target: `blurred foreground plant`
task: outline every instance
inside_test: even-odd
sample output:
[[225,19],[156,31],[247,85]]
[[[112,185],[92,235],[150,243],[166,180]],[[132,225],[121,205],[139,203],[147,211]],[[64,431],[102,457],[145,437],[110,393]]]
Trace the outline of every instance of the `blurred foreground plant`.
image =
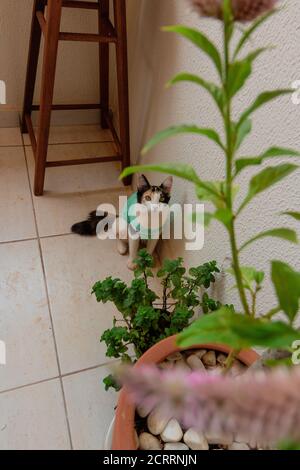
[[285,440],[285,448],[295,448],[295,442],[300,442],[300,369],[279,369],[266,373],[261,371],[254,373],[248,372],[240,377],[217,376],[199,372],[189,373],[179,369],[166,370],[162,371],[154,367],[120,368],[119,379],[122,384],[126,386],[134,403],[143,407],[149,413],[158,405],[162,414],[169,418],[175,417],[186,429],[195,428],[201,432],[216,435],[225,435],[232,434],[241,436],[249,442],[257,442],[261,446],[273,446]]

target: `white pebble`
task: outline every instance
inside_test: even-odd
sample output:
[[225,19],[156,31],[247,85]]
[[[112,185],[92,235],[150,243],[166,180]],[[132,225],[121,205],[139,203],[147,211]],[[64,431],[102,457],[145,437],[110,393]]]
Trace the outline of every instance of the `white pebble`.
[[195,350],[194,355],[196,355],[199,359],[203,359],[202,358],[207,352],[208,351],[204,349],[200,349],[196,351]]
[[232,451],[243,450],[250,450],[248,445],[244,443],[240,443],[234,442],[228,447],[228,450],[234,450]]
[[150,414],[147,419],[147,424],[149,431],[154,435],[160,435],[167,425],[169,421],[169,418],[164,415],[159,408],[155,408]]
[[228,356],[224,355],[226,354],[220,353],[217,356],[217,362],[221,365],[225,365],[225,364],[227,360]]
[[233,441],[233,435],[229,434],[225,435],[209,433],[205,433],[205,436],[209,444],[214,445],[231,445]]
[[169,443],[165,444],[164,449],[164,450],[169,451],[175,451],[179,450],[183,451],[188,450],[190,449],[184,444],[180,442],[176,443]]
[[192,370],[201,370],[205,371],[206,370],[204,365],[200,358],[195,355],[192,355],[188,357],[186,361]]
[[191,427],[184,435],[184,441],[187,446],[192,450],[209,450],[209,446],[207,441],[204,435],[196,430],[192,428]]
[[161,438],[164,442],[171,443],[176,443],[182,440],[183,434],[182,430],[177,420],[175,419],[171,419],[161,434]]
[[142,450],[161,450],[162,448],[160,441],[154,436],[152,434],[146,433],[142,433],[139,437],[139,448]]
[[149,413],[148,410],[141,405],[140,405],[138,406],[137,406],[136,410],[138,414],[141,418],[145,418]]
[[215,351],[209,351],[202,357],[202,361],[205,366],[212,367],[216,365],[216,355]]
[[175,352],[177,353],[174,353],[170,355],[166,358],[167,361],[174,362],[179,361],[184,358],[183,357],[181,353],[179,352]]

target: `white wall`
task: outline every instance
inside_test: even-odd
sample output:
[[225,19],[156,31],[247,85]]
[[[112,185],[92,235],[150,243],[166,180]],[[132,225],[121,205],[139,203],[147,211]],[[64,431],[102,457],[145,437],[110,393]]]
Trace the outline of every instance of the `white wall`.
[[[215,80],[216,76],[209,61],[190,44],[172,34],[159,32],[162,25],[183,23],[192,26],[200,26],[220,45],[220,30],[217,22],[199,18],[187,5],[185,0],[129,0],[132,18],[136,27],[130,30],[131,58],[131,110],[133,155],[137,155],[142,144],[156,132],[172,124],[196,123],[205,127],[216,126],[221,130],[221,122],[211,100],[204,92],[192,85],[182,84],[168,91],[163,86],[173,75],[184,70],[200,74],[210,80]],[[300,15],[299,0],[286,1],[286,9],[264,26],[254,38],[253,45],[259,47],[266,44],[277,45],[275,49],[258,59],[255,69],[255,75],[250,79],[247,89],[239,94],[236,105],[236,112],[241,111],[261,91],[278,87],[290,87],[294,80],[300,79],[300,56],[299,52],[300,34]],[[300,225],[276,214],[283,211],[300,209],[300,170],[283,182],[255,199],[242,216],[238,225],[240,243],[260,231],[277,226],[292,226],[300,232]],[[300,149],[300,106],[293,105],[289,97],[285,97],[256,113],[253,132],[241,150],[243,155],[256,155],[273,144]],[[224,160],[217,147],[202,137],[182,136],[168,141],[152,151],[145,157],[136,159],[140,162],[185,162],[193,165],[203,179],[215,180],[224,178]],[[205,248],[200,252],[184,252],[184,245],[181,241],[164,242],[162,254],[174,256],[183,255],[188,264],[195,264],[215,258],[223,268],[228,267],[229,263],[227,258],[230,254],[227,237],[220,225],[213,223],[210,229],[206,231]],[[243,264],[265,270],[269,275],[269,261],[273,259],[285,260],[300,270],[300,248],[281,241],[267,239],[249,247],[242,257]],[[196,202],[193,187],[177,178],[174,191],[175,199],[181,202]],[[273,291],[269,278],[260,297],[260,311],[273,306]],[[219,283],[219,294],[223,301],[236,301],[236,295],[228,289],[232,284],[226,275]],[[250,176],[260,170],[255,168],[245,172],[239,180],[241,187],[239,201],[244,196]],[[153,181],[159,182],[164,176],[154,174]]]

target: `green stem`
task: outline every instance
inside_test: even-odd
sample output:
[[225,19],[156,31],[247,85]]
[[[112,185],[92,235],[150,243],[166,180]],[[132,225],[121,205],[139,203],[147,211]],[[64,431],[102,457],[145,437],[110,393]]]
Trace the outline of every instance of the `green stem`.
[[[235,148],[234,136],[232,132],[231,105],[231,97],[229,91],[229,79],[230,57],[229,49],[230,37],[230,31],[231,25],[225,22],[224,25],[225,65],[224,76],[224,81],[223,85],[226,96],[226,107],[224,115],[224,120],[226,136],[226,197],[227,207],[233,215],[232,187],[233,183],[233,173],[232,169],[234,160]],[[235,225],[235,218],[233,217],[228,227],[229,232],[232,255],[233,268],[240,298],[245,314],[251,315],[243,283],[239,259],[238,249],[236,240]]]

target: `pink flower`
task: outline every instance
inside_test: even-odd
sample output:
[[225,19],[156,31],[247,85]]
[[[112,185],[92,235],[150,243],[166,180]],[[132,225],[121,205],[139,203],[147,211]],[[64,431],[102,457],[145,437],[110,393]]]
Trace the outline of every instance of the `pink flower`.
[[[251,21],[263,14],[271,10],[276,6],[277,0],[232,0],[232,4],[233,16],[235,21],[246,22]],[[196,11],[198,11],[202,16],[213,17],[218,19],[222,19],[223,15],[222,10],[223,0],[189,0],[192,4]]]
[[266,445],[277,443],[284,439],[300,440],[300,368],[294,368],[290,370],[280,369],[270,372],[249,372],[236,378],[228,376],[214,376],[197,372],[189,373],[178,370],[160,370],[154,367],[141,367],[123,370],[120,375],[120,380],[127,388],[134,403],[143,405],[150,413],[152,409],[159,406],[163,413],[168,417],[176,417],[185,428],[196,428],[205,433],[239,434],[246,437],[249,441],[254,440]]

